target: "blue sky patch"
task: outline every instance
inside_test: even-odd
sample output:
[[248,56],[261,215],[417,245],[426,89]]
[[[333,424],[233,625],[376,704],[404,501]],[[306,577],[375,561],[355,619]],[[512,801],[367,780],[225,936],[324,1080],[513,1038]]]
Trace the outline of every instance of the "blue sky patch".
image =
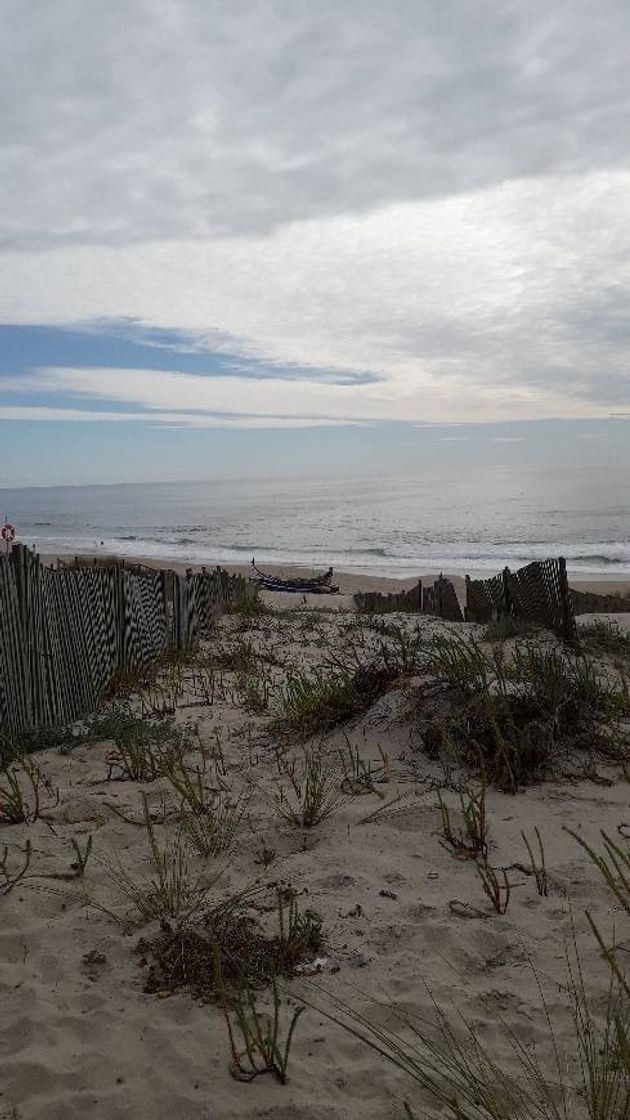
[[12,377],[42,367],[153,369],[208,376],[232,376],[293,381],[305,378],[326,383],[362,385],[381,381],[381,377],[374,373],[346,371],[341,372],[270,363],[263,360],[205,348],[207,343],[186,332],[147,327],[131,320],[108,320],[63,326],[0,324],[0,378]]

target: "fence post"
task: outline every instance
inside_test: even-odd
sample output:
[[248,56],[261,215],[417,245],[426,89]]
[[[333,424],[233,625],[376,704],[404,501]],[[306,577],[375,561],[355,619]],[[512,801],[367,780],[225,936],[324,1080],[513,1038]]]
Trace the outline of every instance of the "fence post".
[[559,593],[561,612],[562,630],[565,640],[571,641],[575,638],[573,613],[571,604],[566,567],[566,559],[563,557],[559,557],[558,562],[559,586]]
[[510,585],[510,569],[506,566],[502,573],[504,612],[507,615],[512,615],[513,611],[513,606]]

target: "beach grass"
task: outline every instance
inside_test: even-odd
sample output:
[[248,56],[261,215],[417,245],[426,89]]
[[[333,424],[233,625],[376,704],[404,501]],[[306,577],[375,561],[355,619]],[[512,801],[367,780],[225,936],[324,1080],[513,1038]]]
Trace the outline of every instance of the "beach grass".
[[281,770],[280,781],[274,795],[276,809],[282,819],[294,826],[304,829],[312,829],[339,811],[348,802],[350,795],[343,789],[343,774],[336,759],[315,751],[305,751],[297,767]]
[[106,874],[115,890],[118,902],[127,906],[126,911],[121,915],[118,910],[107,907],[107,913],[122,924],[175,920],[187,922],[210,906],[210,892],[219,880],[223,869],[215,870],[212,875],[193,873],[185,842],[180,833],[160,846],[151,816],[146,795],[142,794],[144,826],[150,859],[149,873],[143,876],[138,866],[132,873],[119,859],[114,862],[102,862]]

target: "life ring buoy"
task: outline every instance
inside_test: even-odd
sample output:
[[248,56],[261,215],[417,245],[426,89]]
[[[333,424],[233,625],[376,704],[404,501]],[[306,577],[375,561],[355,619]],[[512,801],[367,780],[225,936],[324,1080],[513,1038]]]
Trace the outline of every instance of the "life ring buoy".
[[2,527],[0,534],[5,542],[11,543],[15,540],[16,532],[15,526],[11,522],[6,522]]

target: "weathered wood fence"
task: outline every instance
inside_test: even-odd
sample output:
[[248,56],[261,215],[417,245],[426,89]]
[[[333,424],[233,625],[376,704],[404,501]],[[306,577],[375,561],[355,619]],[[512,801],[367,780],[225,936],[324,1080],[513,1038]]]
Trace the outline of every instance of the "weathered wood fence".
[[453,621],[462,621],[463,617],[456,591],[451,581],[440,575],[431,586],[423,587],[421,580],[411,590],[388,594],[383,594],[378,592],[358,593],[354,595],[354,604],[360,612],[369,613],[413,612],[433,615]]
[[567,641],[574,641],[576,637],[576,627],[570,591],[568,585],[565,558],[560,558],[534,562],[514,572],[507,567],[497,576],[484,580],[473,580],[466,576],[466,603],[465,616],[467,621],[486,622],[506,616],[541,622]]
[[422,582],[418,581],[417,585],[409,590],[387,594],[376,592],[360,592],[353,596],[356,609],[363,613],[415,612],[422,610]]
[[423,613],[436,616],[451,621],[463,621],[463,616],[458,597],[452,582],[440,574],[433,585],[424,589],[423,598]]
[[588,613],[621,613],[630,612],[630,597],[617,594],[600,594],[588,591],[584,591],[571,588],[570,594],[573,610],[576,615]]
[[[354,600],[357,610],[368,613],[413,612],[436,616],[451,621],[487,622],[507,615],[543,623],[568,642],[576,639],[574,608],[577,595],[580,606],[584,601],[583,610],[605,610],[604,606],[592,606],[596,599],[601,603],[611,597],[584,595],[569,590],[565,562],[563,557],[532,563],[514,572],[506,567],[502,573],[484,580],[476,580],[466,577],[466,607],[463,615],[453,583],[441,575],[432,586],[422,587],[421,581],[409,591],[385,595],[378,593],[356,594]],[[630,600],[626,600],[625,609],[630,609]]]
[[14,545],[9,555],[0,559],[0,727],[12,734],[28,728],[64,726],[97,708],[113,676],[121,669],[139,670],[169,648],[183,649],[208,632],[218,615],[237,597],[251,592],[244,578],[230,575],[221,569],[184,574],[121,563],[64,564],[56,568],[42,566],[38,556],[22,545]]

